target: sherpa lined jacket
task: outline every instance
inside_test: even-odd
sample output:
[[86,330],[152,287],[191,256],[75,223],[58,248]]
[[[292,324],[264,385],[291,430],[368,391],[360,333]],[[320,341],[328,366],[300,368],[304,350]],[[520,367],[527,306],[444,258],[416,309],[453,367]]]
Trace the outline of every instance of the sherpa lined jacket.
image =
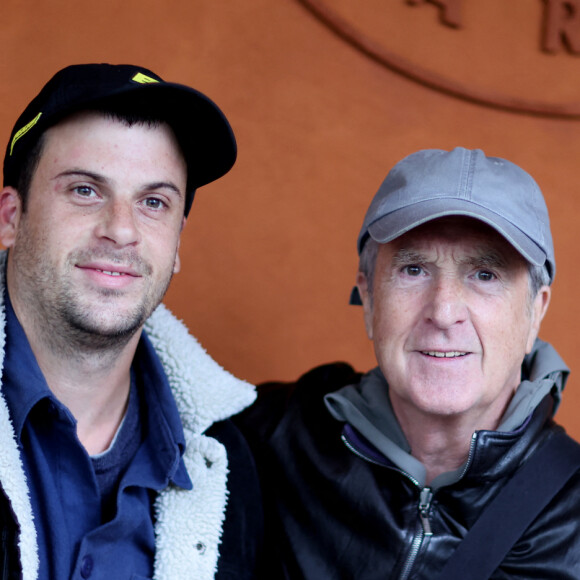
[[[219,568],[219,578],[251,578],[248,561],[256,554],[253,543],[259,541],[258,523],[255,538],[241,533],[237,528],[257,521],[256,513],[243,513],[260,505],[257,496],[247,483],[252,480],[253,466],[248,456],[247,475],[235,476],[244,484],[232,489],[228,466],[234,461],[239,465],[243,451],[225,420],[251,404],[255,398],[255,387],[237,379],[220,367],[204,350],[183,325],[161,304],[146,323],[146,331],[163,365],[180,413],[186,441],[184,462],[194,487],[192,491],[169,487],[159,494],[154,503],[156,542],[154,576],[155,580],[213,580]],[[0,527],[4,568],[0,567],[0,579],[36,580],[38,572],[36,534],[23,466],[5,400],[0,392]],[[3,369],[5,340],[4,277],[6,253],[0,254],[0,365]],[[227,537],[232,550],[220,555],[220,542]],[[15,528],[16,546],[12,546],[8,531]],[[236,560],[238,556],[245,561],[237,569]],[[211,428],[214,438],[206,432]],[[217,439],[227,441],[226,446]]]

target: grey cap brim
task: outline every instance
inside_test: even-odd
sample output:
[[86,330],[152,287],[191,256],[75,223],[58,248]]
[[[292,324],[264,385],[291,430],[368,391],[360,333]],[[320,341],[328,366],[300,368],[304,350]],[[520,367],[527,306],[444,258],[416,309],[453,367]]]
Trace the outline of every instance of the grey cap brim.
[[[494,229],[508,241],[528,262],[538,266],[544,265],[547,260],[546,253],[532,240],[525,234],[502,216],[472,202],[455,198],[448,198],[444,197],[416,203],[394,211],[380,218],[368,226],[367,231],[373,239],[380,243],[387,243],[420,225],[439,218],[449,216],[462,216],[469,217],[482,221]],[[362,237],[359,241],[359,252],[362,248],[363,241]],[[550,269],[553,273],[554,265],[550,263]]]

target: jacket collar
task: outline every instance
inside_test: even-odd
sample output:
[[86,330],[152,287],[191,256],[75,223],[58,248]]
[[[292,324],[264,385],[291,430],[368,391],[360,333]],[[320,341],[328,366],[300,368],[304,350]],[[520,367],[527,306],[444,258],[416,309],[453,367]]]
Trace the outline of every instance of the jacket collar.
[[233,376],[212,359],[194,337],[188,331],[184,324],[178,320],[174,316],[164,305],[160,305],[151,316],[145,325],[145,330],[163,365],[180,413],[184,429],[196,433],[202,433],[215,422],[223,420],[239,412],[251,404],[256,398],[255,387]]
[[[336,419],[354,427],[343,434],[362,454],[369,455],[362,449],[369,444],[422,485],[425,478],[425,468],[411,453],[410,448],[393,411],[388,394],[388,385],[380,369],[376,368],[363,376],[359,384],[346,386],[325,396],[325,403],[331,415]],[[522,380],[496,431],[476,431],[471,444],[471,451],[487,448],[495,442],[519,439],[524,431],[531,432],[528,424],[530,416],[540,406],[543,410],[535,415],[542,417],[533,424],[543,424],[545,413],[554,413],[569,373],[568,368],[552,346],[538,339],[534,345],[532,352],[525,358],[521,371],[527,379]],[[440,475],[433,483],[439,485],[445,485],[463,476],[467,466],[463,465],[455,472]],[[468,463],[473,466],[473,452]]]

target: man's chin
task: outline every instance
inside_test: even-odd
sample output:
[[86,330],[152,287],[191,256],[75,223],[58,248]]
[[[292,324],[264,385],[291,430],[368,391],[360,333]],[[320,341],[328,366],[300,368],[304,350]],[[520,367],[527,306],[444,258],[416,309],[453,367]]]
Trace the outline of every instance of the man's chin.
[[142,327],[149,314],[143,310],[133,311],[129,313],[121,313],[117,312],[107,315],[101,312],[97,315],[93,316],[86,312],[79,316],[68,316],[69,326],[77,341],[87,346],[93,345],[98,348],[124,343],[131,339]]

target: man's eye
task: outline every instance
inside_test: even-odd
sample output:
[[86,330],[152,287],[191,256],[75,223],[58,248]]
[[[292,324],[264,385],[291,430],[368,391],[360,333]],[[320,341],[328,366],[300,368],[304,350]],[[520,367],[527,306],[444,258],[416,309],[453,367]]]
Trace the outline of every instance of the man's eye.
[[159,209],[163,209],[166,205],[163,201],[157,198],[146,198],[145,203],[146,207],[157,210]]
[[89,186],[77,186],[74,188],[74,192],[78,195],[84,197],[89,197],[95,194],[95,192],[93,188]]
[[476,273],[476,278],[481,281],[488,282],[486,281],[491,281],[495,279],[495,274],[489,271],[485,270],[481,270]]
[[403,272],[408,275],[411,276],[415,277],[420,275],[423,271],[422,267],[417,265],[408,265],[403,268]]

